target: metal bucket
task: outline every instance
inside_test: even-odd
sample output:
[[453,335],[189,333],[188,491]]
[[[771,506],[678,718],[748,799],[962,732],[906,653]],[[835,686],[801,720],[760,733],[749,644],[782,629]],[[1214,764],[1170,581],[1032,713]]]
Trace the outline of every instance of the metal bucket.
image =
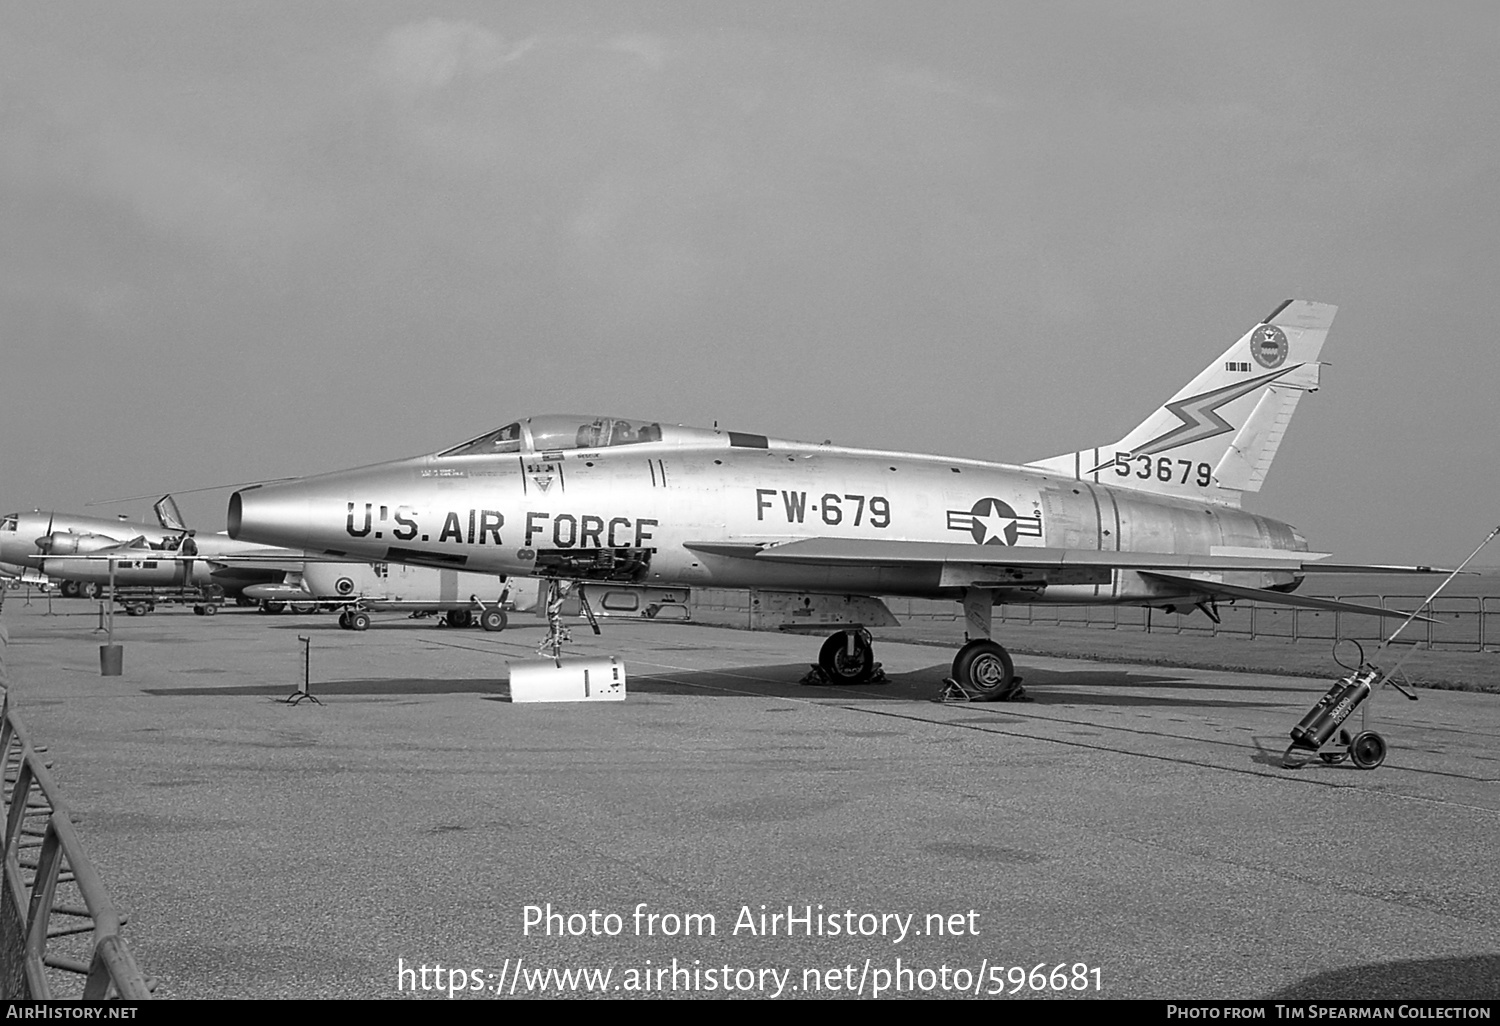
[[101,645],[100,650],[100,667],[102,676],[121,676],[123,667],[123,645]]

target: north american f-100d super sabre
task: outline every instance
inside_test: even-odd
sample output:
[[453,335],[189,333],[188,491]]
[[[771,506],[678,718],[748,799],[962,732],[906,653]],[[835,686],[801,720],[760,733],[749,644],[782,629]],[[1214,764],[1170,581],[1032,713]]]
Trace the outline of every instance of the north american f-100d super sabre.
[[1021,465],[791,441],[756,434],[608,417],[549,415],[520,420],[438,453],[287,482],[250,486],[232,494],[227,518],[230,536],[351,558],[621,586],[734,588],[793,593],[829,633],[817,665],[834,681],[868,680],[875,666],[868,628],[896,622],[878,596],[949,598],[963,603],[968,640],[953,660],[952,675],[973,697],[1004,698],[1017,692],[1012,660],[990,636],[995,602],[1140,605],[1216,612],[1216,603],[1236,599],[1385,615],[1387,610],[1291,594],[1308,572],[1374,569],[1330,564],[1290,525],[1240,509],[1242,494],[1259,490],[1300,398],[1319,386],[1319,354],[1337,308],[1305,300],[1281,304],[1118,442]]

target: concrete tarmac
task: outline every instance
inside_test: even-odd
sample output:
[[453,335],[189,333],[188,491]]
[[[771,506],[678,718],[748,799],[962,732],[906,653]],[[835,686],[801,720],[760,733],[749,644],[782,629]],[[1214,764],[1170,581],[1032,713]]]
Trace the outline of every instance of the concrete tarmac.
[[[1279,768],[1288,732],[1331,682],[1018,656],[1032,704],[934,704],[953,653],[924,645],[880,644],[888,683],[844,688],[800,685],[820,639],[665,623],[606,621],[602,638],[574,625],[574,655],[621,655],[630,676],[625,703],[511,705],[506,665],[533,658],[544,625],[522,614],[500,635],[381,615],[368,633],[340,631],[331,615],[271,617],[233,609],[208,619],[177,608],[115,621],[125,674],[100,677],[94,606],[11,596],[5,604],[12,697],[37,742],[45,745],[90,855],[129,922],[125,935],[162,997],[352,997],[617,996],[1044,996],[1181,999],[1500,998],[1500,882],[1492,870],[1500,826],[1500,697],[1428,691],[1412,704],[1388,688],[1372,702],[1372,721],[1391,745],[1385,766]],[[324,704],[283,704],[303,674],[301,634],[311,638],[311,688]]]

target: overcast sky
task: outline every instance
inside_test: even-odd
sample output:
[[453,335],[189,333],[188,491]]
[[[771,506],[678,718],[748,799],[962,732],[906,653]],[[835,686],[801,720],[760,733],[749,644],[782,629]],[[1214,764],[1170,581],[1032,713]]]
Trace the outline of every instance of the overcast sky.
[[[1348,560],[1438,562],[1462,559],[1500,519],[1500,5],[1493,3],[1055,3],[941,2],[83,3],[0,0],[0,507],[77,510],[92,499],[323,471],[436,449],[527,414],[563,410],[622,414],[819,440],[1020,462],[1118,439],[1284,298],[1338,303],[1321,392],[1303,402],[1254,509],[1298,525],[1315,547]],[[190,522],[222,530],[227,492],[183,496]]]

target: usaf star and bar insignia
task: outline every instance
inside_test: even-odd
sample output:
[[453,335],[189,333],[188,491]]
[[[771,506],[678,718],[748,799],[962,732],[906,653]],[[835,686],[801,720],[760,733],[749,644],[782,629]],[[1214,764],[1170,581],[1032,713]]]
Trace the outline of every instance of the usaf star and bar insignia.
[[977,545],[1015,545],[1019,537],[1042,537],[1042,519],[1040,511],[1028,516],[1021,516],[1007,503],[997,498],[987,497],[979,500],[967,511],[947,510],[947,526],[949,530],[969,532]]

